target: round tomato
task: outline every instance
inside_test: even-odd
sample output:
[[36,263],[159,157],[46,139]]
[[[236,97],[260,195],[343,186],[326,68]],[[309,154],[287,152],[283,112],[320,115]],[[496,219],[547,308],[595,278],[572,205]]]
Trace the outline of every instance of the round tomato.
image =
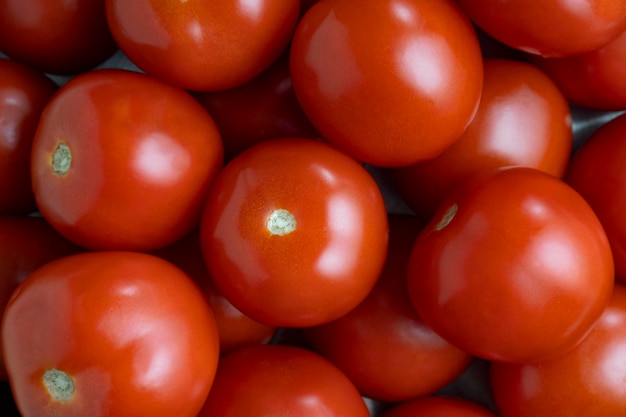
[[468,128],[458,140],[437,157],[406,167],[392,170],[392,175],[396,188],[408,205],[421,217],[429,219],[446,194],[453,188],[479,172],[504,166],[517,165],[533,167],[559,177],[563,176],[571,155],[572,145],[572,118],[568,104],[563,95],[549,77],[528,63],[505,59],[486,59],[484,63],[484,81],[481,101],[477,113]]
[[196,282],[205,296],[213,312],[219,333],[220,351],[221,355],[246,345],[269,342],[277,332],[277,328],[253,320],[234,307],[218,290],[208,272],[201,250],[199,231],[196,229],[186,236],[167,246],[152,253],[163,258],[182,269],[191,278]]
[[566,181],[584,197],[594,210],[604,227],[611,245],[617,278],[626,282],[626,225],[623,220],[623,214],[626,207],[626,173],[624,169],[624,163],[626,156],[626,116],[622,115],[610,121],[601,127],[585,142],[574,156],[569,166]]
[[569,56],[594,50],[607,44],[626,30],[626,0],[579,0],[575,1],[545,0],[540,2],[524,0],[459,0],[460,4],[468,15],[479,27],[502,43],[529,53],[544,56]]
[[114,53],[117,46],[110,33],[106,19],[104,2],[89,0],[0,0],[0,51],[13,58],[45,72],[56,74],[75,74],[91,69],[104,61]]
[[179,269],[158,257],[134,252],[87,252],[54,260],[35,270],[17,289],[6,308],[2,326],[2,343],[5,362],[16,403],[24,416],[60,415],[70,417],[97,415],[101,417],[151,415],[195,417],[209,392],[217,368],[218,356],[218,333],[211,310],[196,285]]
[[388,228],[386,209],[381,193],[375,181],[363,166],[327,144],[314,140],[295,138],[286,138],[263,142],[241,153],[220,171],[207,198],[201,222],[201,240],[205,261],[217,287],[233,305],[249,316],[263,323],[286,327],[304,327],[332,320],[346,313],[362,301],[374,285],[383,266],[386,255]]
[[37,204],[44,217],[61,233],[74,242],[91,249],[149,250],[164,246],[183,236],[197,225],[207,189],[222,163],[223,150],[218,130],[207,111],[186,92],[140,73],[122,70],[109,69],[93,71],[75,77],[61,88],[44,110],[33,144],[32,157],[32,181]]
[[57,85],[42,73],[15,61],[0,58],[0,214],[28,214],[37,210],[31,185],[30,162],[31,147],[40,116],[47,102],[57,89]]
[[367,406],[354,386],[346,376],[327,360],[317,354],[301,348],[278,345],[258,345],[242,348],[221,358],[213,386],[203,407],[197,417],[248,417],[252,414],[256,417],[290,416],[307,417],[370,417]]
[[496,415],[487,408],[464,399],[452,397],[438,396],[430,396],[415,399],[402,403],[396,405],[382,413],[379,417],[448,417],[452,416],[457,417],[496,417]]
[[425,1],[405,0],[322,1],[313,5],[303,17],[295,31],[291,48],[291,73],[295,92],[305,112],[322,137],[358,160],[377,166],[398,166],[412,164],[435,156],[455,141],[465,129],[474,115],[480,98],[482,82],[482,57],[477,35],[469,21],[453,0]]
[[122,51],[142,70],[169,83],[186,89],[206,91],[231,88],[249,81],[270,65],[286,49],[299,17],[300,2],[293,0],[254,0],[250,1],[228,0],[201,2],[149,0],[106,0],[106,11],[112,33]]
[[608,306],[589,334],[576,348],[557,359],[534,365],[518,365],[494,363],[491,367],[491,382],[494,399],[502,417],[573,417],[619,416],[626,415],[626,370],[624,366],[624,355],[626,351],[626,288],[621,284],[617,284]]
[[384,268],[375,286],[364,301],[344,316],[329,323],[303,329],[303,333],[313,348],[330,360],[347,375],[364,396],[384,402],[400,401],[433,393],[454,380],[469,366],[472,357],[444,340],[425,325],[416,313],[406,292],[406,271],[411,249],[421,227],[421,222],[415,216],[403,215],[390,215],[389,220],[390,229],[388,254]]
[[444,338],[467,352],[489,360],[519,363],[537,362],[561,355],[579,343],[600,316],[609,299],[614,280],[613,260],[607,237],[596,215],[583,198],[563,181],[536,169],[523,167],[499,169],[480,177],[448,196],[417,239],[412,251],[408,276],[409,293],[414,306],[426,324]]

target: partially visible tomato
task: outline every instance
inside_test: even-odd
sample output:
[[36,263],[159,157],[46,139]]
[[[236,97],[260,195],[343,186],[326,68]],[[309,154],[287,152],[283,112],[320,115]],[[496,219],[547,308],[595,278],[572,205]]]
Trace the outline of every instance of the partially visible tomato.
[[474,115],[480,98],[482,83],[482,56],[477,36],[470,22],[453,0],[426,1],[407,0],[317,1],[300,20],[294,35],[291,48],[291,74],[295,92],[305,112],[322,137],[358,160],[377,166],[399,166],[412,164],[435,156],[455,141],[465,129]]
[[41,213],[59,232],[74,242],[91,249],[150,250],[170,244],[197,226],[205,196],[213,178],[222,165],[223,149],[218,130],[210,115],[189,93],[143,74],[115,69],[90,71],[73,78],[50,100],[44,111],[33,143],[31,168],[34,194]]
[[598,218],[582,196],[560,179],[536,169],[524,167],[499,169],[478,178],[447,197],[417,239],[412,252],[408,276],[409,294],[414,306],[426,324],[451,343],[468,352],[488,360],[518,363],[540,362],[564,354],[581,341],[602,313],[609,300],[614,280],[614,265],[607,236]]
[[16,61],[0,58],[0,214],[29,214],[37,210],[31,185],[30,164],[31,147],[41,114],[48,101],[58,88],[52,80],[42,73]]
[[209,391],[217,368],[219,349],[217,328],[210,308],[198,288],[180,269],[160,258],[135,252],[89,252],[61,258],[48,263],[34,271],[17,289],[6,308],[2,324],[2,343],[6,367],[17,405],[24,416],[62,416],[66,417],[162,415],[185,417],[196,417]]
[[294,416],[303,417],[370,417],[365,403],[354,386],[346,376],[331,363],[317,354],[301,348],[278,345],[257,345],[239,349],[223,357],[220,361],[213,386],[203,407],[197,417],[248,417],[252,414],[256,417]]
[[484,65],[484,81],[481,101],[476,115],[465,132],[456,142],[435,158],[406,167],[391,170],[396,188],[408,205],[421,217],[428,219],[449,191],[478,173],[500,167],[515,165],[533,167],[559,177],[564,175],[572,151],[572,117],[566,99],[551,79],[538,69],[527,63],[506,59],[486,59]]
[[415,399],[394,405],[388,410],[382,413],[379,417],[496,417],[496,414],[484,407],[467,400],[453,397],[437,396],[430,396]]
[[34,67],[41,71],[56,74],[77,74],[88,70],[103,62],[117,50],[117,46],[110,33],[106,18],[104,0],[0,0],[0,51],[10,57]]
[[288,327],[304,327],[328,322],[345,314],[361,302],[373,287],[386,258],[388,226],[385,204],[377,184],[366,169],[351,158],[327,144],[312,139],[286,138],[263,142],[244,151],[223,168],[216,178],[206,201],[201,223],[201,240],[205,261],[217,287],[232,304],[251,318],[270,325]]
[[300,2],[295,0],[254,0],[250,1],[230,0],[209,1],[115,0],[105,0],[108,21],[114,37],[122,51],[142,70],[171,84],[190,90],[211,91],[232,88],[249,81],[270,65],[287,47],[299,17]]
[[529,53],[548,57],[559,56],[570,56],[591,51],[606,45],[626,30],[626,0],[581,0],[573,1],[551,0],[538,1],[518,0],[459,0],[460,4],[471,19],[486,32],[502,43]]

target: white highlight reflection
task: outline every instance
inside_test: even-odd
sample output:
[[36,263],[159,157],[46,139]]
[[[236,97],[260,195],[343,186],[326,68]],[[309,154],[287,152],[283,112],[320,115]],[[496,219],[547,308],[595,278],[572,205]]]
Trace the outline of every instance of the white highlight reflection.
[[444,73],[446,68],[450,68],[454,65],[451,60],[449,54],[448,46],[444,40],[436,36],[422,36],[417,39],[411,38],[404,46],[396,58],[398,68],[404,80],[415,89],[421,93],[429,97],[436,98],[441,91],[445,91],[445,82]]
[[159,134],[153,134],[148,139],[144,139],[137,151],[135,158],[135,170],[153,183],[166,185],[177,182],[180,176],[189,168],[191,161],[190,155],[187,152],[181,145],[165,135]]

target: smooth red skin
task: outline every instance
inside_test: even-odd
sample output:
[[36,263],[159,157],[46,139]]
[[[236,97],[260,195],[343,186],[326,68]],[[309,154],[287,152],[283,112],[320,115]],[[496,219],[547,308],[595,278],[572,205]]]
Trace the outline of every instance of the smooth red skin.
[[623,213],[626,208],[626,172],[624,172],[624,161],[626,157],[626,117],[620,116],[601,127],[586,141],[574,156],[569,166],[566,178],[567,183],[579,192],[586,200],[594,210],[603,225],[611,245],[615,267],[616,278],[626,283],[626,225],[623,220]]
[[621,35],[607,45],[596,50],[575,56],[560,58],[553,58],[531,57],[531,62],[552,78],[569,102],[579,107],[596,110],[607,111],[616,111],[626,109],[626,81],[623,76],[623,63],[626,59],[626,30]]
[[195,93],[198,100],[210,113],[219,129],[224,146],[226,160],[230,160],[245,149],[266,140],[284,137],[306,137],[315,138],[319,135],[304,113],[294,93],[289,70],[289,55],[285,53],[263,72],[250,81],[238,87],[221,91]]
[[212,309],[219,333],[220,353],[222,355],[241,347],[253,344],[268,343],[277,332],[276,327],[260,323],[250,318],[234,307],[217,289],[209,273],[203,258],[200,241],[199,231],[197,229],[172,244],[152,253],[167,260],[182,269],[199,286]]
[[[112,69],[94,71],[75,77],[62,87],[45,109],[33,143],[32,172],[33,189],[39,209],[52,226],[69,239],[89,249],[130,250],[147,251],[170,244],[197,226],[204,198],[213,178],[222,166],[223,149],[217,127],[205,109],[186,92],[140,73]],[[51,156],[60,141],[67,143],[73,155],[72,165],[67,174],[55,174],[51,167]]]
[[[324,143],[312,139],[287,138],[263,142],[247,150],[234,159],[219,173],[207,198],[201,222],[201,239],[205,261],[217,287],[230,302],[245,314],[262,323],[285,327],[305,327],[331,321],[346,313],[360,303],[370,291],[383,267],[386,254],[388,229],[386,209],[379,187],[366,169],[351,158]],[[265,224],[271,213],[278,209],[286,209],[296,217],[297,229],[288,235],[271,235]]]
[[36,211],[35,199],[32,191],[30,169],[30,157],[32,143],[41,113],[47,102],[57,89],[57,85],[50,79],[42,73],[16,61],[8,59],[0,59],[0,215],[28,214]]
[[422,224],[415,216],[403,215],[390,215],[389,220],[390,229],[388,254],[385,266],[375,286],[364,301],[344,316],[330,323],[308,328],[302,330],[307,340],[314,349],[330,360],[346,374],[365,397],[385,402],[403,401],[433,393],[456,379],[470,364],[472,357],[444,340],[430,329],[426,327],[413,308],[406,290],[406,273],[411,250]]
[[0,51],[11,57],[44,72],[64,75],[77,74],[88,70],[103,62],[118,49],[108,28],[103,1],[83,0],[1,0],[0,5]]
[[573,1],[551,0],[536,2],[524,0],[458,0],[460,5],[477,26],[501,42],[514,48],[530,53],[547,57],[570,56],[591,51],[606,45],[626,30],[626,0],[591,0]]
[[[515,167],[496,171],[451,194],[416,240],[409,265],[408,282],[409,294],[414,306],[426,324],[451,343],[466,351],[484,359],[514,363],[534,363],[564,354],[582,340],[607,305],[614,281],[613,261],[607,237],[596,215],[582,197],[564,182],[546,173],[531,168]],[[437,230],[448,209],[456,204],[459,209],[448,225]]]
[[[14,290],[30,273],[43,264],[58,258],[83,251],[83,249],[70,242],[53,229],[42,217],[28,216],[0,216],[0,311],[3,311]],[[6,380],[7,376],[4,363],[0,358],[0,380]],[[0,345],[0,356],[3,348]]]
[[278,345],[257,345],[240,349],[223,357],[220,361],[214,384],[204,405],[197,417],[249,417],[251,412],[257,417],[271,417],[275,416],[288,417],[369,417],[370,415],[365,403],[350,380],[330,362],[315,353],[301,348]]
[[496,415],[489,410],[468,400],[454,397],[436,396],[429,396],[415,399],[402,403],[397,404],[382,413],[379,417],[452,417],[496,417]]
[[551,79],[539,70],[528,63],[505,59],[486,59],[484,65],[484,81],[481,101],[477,113],[467,129],[456,142],[435,158],[406,167],[392,170],[393,181],[396,189],[407,204],[422,218],[429,219],[449,191],[478,173],[501,167],[515,165],[536,168],[558,177],[563,177],[572,152],[572,117],[567,101]]
[[120,48],[131,61],[144,71],[169,83],[189,90],[210,91],[232,88],[249,81],[270,65],[286,48],[299,18],[300,2],[292,0],[256,0],[252,1],[224,0],[205,2],[190,2],[151,0],[106,0],[106,13],[112,33]]
[[[20,286],[6,308],[2,326],[4,357],[16,403],[24,417],[61,415],[69,417],[92,415],[116,417],[151,415],[195,417],[208,394],[216,371],[219,353],[218,334],[212,312],[198,288],[180,269],[155,256],[133,252],[107,252],[103,251],[73,255],[50,262],[36,270]],[[74,378],[76,392],[71,402],[63,403],[52,400],[41,382],[42,373],[51,368],[62,370]]]
[[502,417],[570,417],[620,416],[626,414],[626,388],[623,382],[626,377],[624,366],[624,352],[626,348],[626,287],[618,283],[615,287],[610,303],[587,337],[574,349],[565,355],[554,360],[535,365],[511,365],[495,363],[491,365],[490,376],[493,396]]
[[477,36],[469,21],[454,1],[447,0],[431,2],[408,0],[321,1],[311,7],[301,20],[294,34],[291,49],[291,74],[295,92],[305,112],[322,137],[358,160],[377,166],[404,166],[433,157],[442,151],[459,137],[474,116],[480,98],[483,74],[481,51]]

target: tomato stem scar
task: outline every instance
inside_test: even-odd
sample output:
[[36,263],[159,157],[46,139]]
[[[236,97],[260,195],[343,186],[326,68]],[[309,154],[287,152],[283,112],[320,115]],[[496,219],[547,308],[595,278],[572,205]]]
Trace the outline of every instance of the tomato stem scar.
[[53,399],[62,403],[66,403],[72,400],[75,392],[74,382],[73,378],[66,373],[55,368],[51,368],[45,372],[42,378],[42,381],[49,394]]
[[72,159],[72,155],[69,146],[63,142],[59,142],[56,147],[52,154],[51,167],[54,173],[61,175],[66,174],[69,170],[71,166]]
[[286,235],[294,231],[297,225],[295,217],[292,213],[287,210],[283,209],[275,209],[270,215],[266,223],[266,227],[270,232],[271,235],[276,235],[281,236]]
[[436,225],[434,230],[439,231],[446,227],[453,219],[458,211],[458,204],[454,204],[448,208],[437,225]]

